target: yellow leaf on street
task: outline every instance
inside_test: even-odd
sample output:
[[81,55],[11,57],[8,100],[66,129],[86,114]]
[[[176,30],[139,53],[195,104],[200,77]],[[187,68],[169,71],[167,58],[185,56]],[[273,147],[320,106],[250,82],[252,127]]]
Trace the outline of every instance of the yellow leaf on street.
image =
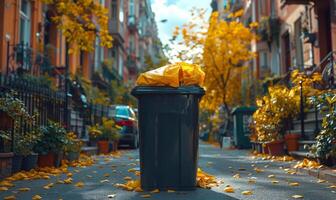
[[109,180],[108,179],[105,179],[100,181],[102,183],[109,182]]
[[7,191],[9,189],[6,187],[0,187],[0,191]]
[[18,190],[22,192],[30,191],[32,189],[25,187],[27,188],[19,188]]
[[140,188],[142,187],[136,187],[134,191],[137,192],[142,192],[144,191]]
[[150,192],[151,193],[159,193],[160,192],[159,189],[156,189]]
[[275,175],[271,174],[273,175],[269,175],[268,178],[275,178]]
[[168,193],[174,193],[176,191],[174,190],[167,190]]
[[253,184],[256,183],[256,178],[249,178],[248,180],[248,184],[249,183]]
[[132,180],[132,178],[128,176],[124,177],[124,181],[125,180],[127,181]]
[[260,168],[256,167],[253,169],[258,173],[264,172],[264,170]]
[[275,180],[274,180],[273,179],[272,184],[278,184],[280,182]]
[[254,193],[251,191],[243,191],[242,194],[245,195],[252,195]]
[[4,197],[4,200],[16,200],[16,197],[13,195],[9,196]]
[[293,182],[288,184],[291,186],[297,186],[301,185],[297,182]]
[[73,174],[69,172],[70,173],[67,173],[68,178],[69,177],[72,177],[73,175]]
[[297,199],[302,199],[304,197],[301,195],[293,195],[292,198]]
[[68,178],[64,180],[64,183],[67,184],[71,184],[72,182],[72,178]]
[[0,186],[7,187],[14,187],[15,185],[10,182],[6,181],[2,181],[1,183],[0,181]]
[[32,197],[32,200],[42,200],[42,197],[38,195],[36,195]]
[[328,187],[330,188],[336,188],[336,185],[332,185],[330,186]]
[[145,195],[141,195],[140,197],[145,198],[150,198],[152,196],[149,194],[143,194]]
[[111,176],[110,175],[109,173],[106,173],[102,176],[107,177]]
[[232,177],[236,179],[237,179],[241,178],[240,174],[236,174]]
[[83,182],[79,182],[75,184],[75,186],[80,188],[84,187],[84,183]]
[[42,188],[47,189],[51,189],[49,188],[53,187],[54,183],[50,183],[46,185]]
[[228,186],[224,188],[224,191],[228,193],[234,193],[234,188],[230,186]]
[[326,181],[327,180],[322,180],[320,179],[316,182],[319,183],[325,183]]

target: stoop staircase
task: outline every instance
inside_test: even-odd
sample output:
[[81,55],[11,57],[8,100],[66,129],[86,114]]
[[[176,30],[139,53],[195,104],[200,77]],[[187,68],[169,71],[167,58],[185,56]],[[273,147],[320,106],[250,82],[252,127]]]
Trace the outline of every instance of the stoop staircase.
[[301,136],[300,140],[299,141],[299,150],[290,152],[288,153],[293,157],[302,159],[303,158],[311,158],[315,159],[315,156],[309,152],[309,148],[314,144],[317,143],[315,139],[317,135],[321,129],[322,124],[322,120],[325,115],[320,113],[314,109],[311,109],[306,112],[305,111],[304,124],[304,134],[302,134],[301,127],[301,120],[297,119],[293,121],[293,129],[287,132],[294,134],[300,134]]

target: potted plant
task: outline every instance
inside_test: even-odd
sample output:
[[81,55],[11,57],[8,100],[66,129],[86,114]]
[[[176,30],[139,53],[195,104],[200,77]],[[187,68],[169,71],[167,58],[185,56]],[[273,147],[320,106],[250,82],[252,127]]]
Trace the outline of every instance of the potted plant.
[[336,155],[336,131],[335,133],[336,125],[336,94],[331,93],[322,94],[319,101],[321,102],[319,106],[326,105],[328,109],[328,114],[323,118],[322,129],[321,131],[316,138],[316,144],[312,146],[311,151],[311,152],[315,154],[317,158],[320,163],[325,165],[330,166],[336,165],[335,161]]
[[2,138],[8,142],[10,140],[13,145],[13,149],[12,149],[14,153],[12,165],[12,172],[15,173],[21,170],[22,162],[22,152],[26,150],[21,146],[21,143],[23,138],[23,134],[20,130],[19,120],[23,120],[29,125],[34,125],[34,116],[30,115],[27,110],[23,102],[19,99],[15,97],[15,92],[7,93],[2,97],[0,99],[0,116],[4,123],[1,123],[3,127],[0,127],[0,130],[3,130]]
[[58,167],[60,165],[63,152],[64,148],[68,141],[67,142],[66,135],[67,133],[65,129],[60,124],[50,121],[49,121],[47,125],[48,126],[45,126],[41,127],[41,138],[35,146],[35,152],[39,153],[38,160],[38,166],[41,167],[50,167],[54,166]]
[[67,134],[67,142],[64,148],[64,150],[67,160],[69,160],[71,162],[79,159],[80,153],[82,146],[82,141],[78,139],[76,134],[73,132],[71,132]]
[[109,142],[113,141],[113,150],[116,150],[118,143],[118,141],[120,137],[119,133],[119,129],[117,125],[115,123],[113,119],[111,119],[103,118],[101,128],[100,126],[101,133],[98,137],[98,147],[99,153],[105,154],[109,153]]
[[26,133],[22,138],[19,144],[21,146],[22,164],[22,170],[29,171],[32,169],[36,168],[38,159],[38,154],[33,151],[35,150],[33,150],[35,146],[41,138],[41,132],[39,128],[36,128],[31,131]]
[[101,128],[98,124],[94,124],[96,125],[89,126],[88,130],[89,132],[90,146],[97,146],[98,137],[102,134]]
[[[284,86],[273,86],[268,88],[269,94],[258,100],[257,99],[258,110],[254,113],[253,117],[258,138],[258,141],[263,142],[265,147],[267,147],[269,154],[276,156],[284,154],[284,140],[283,140],[285,131],[287,128],[286,122],[298,113],[299,109],[299,98],[296,93],[297,92]],[[267,150],[263,152],[267,154]]]

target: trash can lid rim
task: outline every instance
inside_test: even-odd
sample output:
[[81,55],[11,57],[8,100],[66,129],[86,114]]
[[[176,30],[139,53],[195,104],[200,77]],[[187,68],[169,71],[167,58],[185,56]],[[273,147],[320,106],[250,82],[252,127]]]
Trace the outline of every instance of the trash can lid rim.
[[132,90],[131,94],[134,96],[145,94],[193,94],[202,95],[202,97],[205,93],[204,89],[198,86],[183,86],[176,88],[172,87],[160,86],[137,86]]

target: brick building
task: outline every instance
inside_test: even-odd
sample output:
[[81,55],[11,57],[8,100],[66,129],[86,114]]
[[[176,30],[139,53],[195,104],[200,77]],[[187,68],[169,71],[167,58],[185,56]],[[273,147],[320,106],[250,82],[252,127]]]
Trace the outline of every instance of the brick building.
[[[15,73],[19,68],[32,74],[38,75],[41,70],[41,61],[40,57],[47,58],[50,66],[59,73],[63,73],[66,63],[66,55],[67,49],[64,37],[52,20],[53,12],[39,0],[1,0],[0,5],[0,71],[3,73]],[[150,44],[150,48],[142,48],[140,51],[140,40],[158,40],[156,26],[153,13],[150,8],[150,1],[132,0],[96,0],[109,10],[109,29],[114,39],[114,43],[111,49],[104,48],[99,46],[99,38],[96,38],[95,45],[95,50],[92,52],[85,52],[81,51],[74,54],[69,55],[69,70],[71,74],[76,74],[80,71],[86,79],[90,80],[95,72],[99,70],[103,61],[111,61],[109,63],[124,82],[133,81],[140,69],[144,67],[141,61],[149,49],[156,49],[160,51],[161,46],[154,42]],[[149,26],[142,30],[139,24],[144,24],[143,21]],[[146,31],[141,33],[143,35],[140,39],[140,31]]]

